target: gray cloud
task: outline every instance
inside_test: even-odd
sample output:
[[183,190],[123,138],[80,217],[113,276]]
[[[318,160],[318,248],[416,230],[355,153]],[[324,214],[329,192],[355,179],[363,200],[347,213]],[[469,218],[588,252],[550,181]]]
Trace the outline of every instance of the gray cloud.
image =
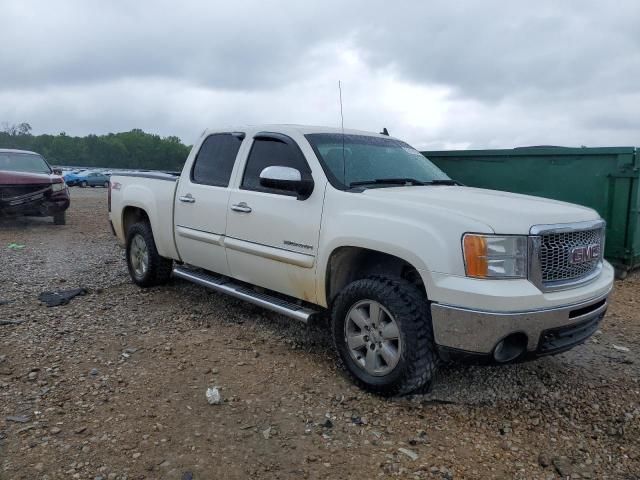
[[591,1],[484,2],[354,1],[297,2],[293,1],[176,2],[12,2],[0,0],[3,22],[0,32],[0,56],[5,67],[0,70],[0,121],[30,121],[37,132],[99,133],[139,127],[165,135],[176,134],[191,142],[203,128],[211,125],[268,122],[337,124],[337,79],[344,81],[346,119],[349,126],[375,130],[387,125],[393,133],[423,147],[507,147],[525,144],[634,144],[638,125],[636,107],[640,94],[637,79],[640,73],[639,3],[630,0],[611,3]]
[[66,3],[61,7],[42,3],[40,13],[33,15],[33,6],[8,4],[4,10],[12,19],[1,33],[0,56],[13,66],[0,77],[0,84],[9,87],[37,87],[43,85],[71,85],[106,82],[123,78],[158,77],[186,79],[195,84],[212,88],[235,89],[268,88],[291,80],[308,50],[319,43],[333,38],[341,27],[332,21],[315,25],[313,11],[300,2],[237,2],[218,5],[214,2],[186,2],[178,7],[175,2],[116,2],[96,4],[76,1]]

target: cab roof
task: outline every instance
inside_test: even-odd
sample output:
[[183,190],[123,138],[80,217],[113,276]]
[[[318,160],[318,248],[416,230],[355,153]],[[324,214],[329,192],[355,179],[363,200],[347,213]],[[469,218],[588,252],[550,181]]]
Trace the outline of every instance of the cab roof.
[[344,129],[337,127],[333,127],[291,124],[259,124],[257,125],[249,125],[207,129],[203,133],[203,135],[219,132],[242,132],[246,131],[255,132],[267,131],[270,132],[287,134],[296,133],[303,135],[317,133],[326,133],[354,135],[362,135],[386,138],[395,138],[378,133],[354,129]]

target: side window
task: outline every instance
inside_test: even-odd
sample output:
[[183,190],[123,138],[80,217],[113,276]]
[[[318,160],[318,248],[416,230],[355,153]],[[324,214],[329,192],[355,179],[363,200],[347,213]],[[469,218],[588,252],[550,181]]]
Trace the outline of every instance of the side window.
[[228,186],[238,151],[242,142],[242,136],[223,133],[210,135],[203,143],[196,157],[191,173],[191,179],[193,183],[224,187]]
[[294,196],[293,192],[276,189],[268,188],[261,186],[259,176],[263,169],[270,166],[282,166],[295,168],[301,172],[303,178],[310,177],[311,172],[307,163],[300,149],[293,143],[289,144],[277,139],[271,138],[256,138],[251,149],[244,172],[241,188],[246,190],[250,190]]

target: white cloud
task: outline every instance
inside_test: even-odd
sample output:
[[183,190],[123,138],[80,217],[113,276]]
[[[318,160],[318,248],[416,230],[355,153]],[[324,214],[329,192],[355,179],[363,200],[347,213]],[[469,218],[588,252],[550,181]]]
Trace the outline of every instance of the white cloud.
[[596,1],[558,3],[550,0],[526,4],[519,2],[434,2],[328,1],[321,4],[289,1],[264,2],[245,0],[222,4],[211,2],[113,2],[96,4],[81,1],[28,3],[0,1],[4,27],[0,32],[0,56],[7,67],[0,74],[0,121],[32,123],[36,133],[65,131],[72,136],[140,128],[163,135],[178,135],[189,144],[208,126],[250,123],[296,123],[340,125],[337,82],[343,81],[345,126],[378,131],[383,127],[420,148],[483,148],[538,144],[587,145],[635,144],[638,123],[635,105],[640,97],[636,18],[640,5],[631,1],[619,2],[615,9]]

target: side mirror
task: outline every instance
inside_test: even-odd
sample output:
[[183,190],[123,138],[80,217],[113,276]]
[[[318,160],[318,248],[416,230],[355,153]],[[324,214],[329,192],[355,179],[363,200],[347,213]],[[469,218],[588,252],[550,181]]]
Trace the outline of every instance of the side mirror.
[[259,176],[260,180],[260,185],[267,188],[271,188],[288,191],[297,192],[299,200],[304,200],[310,196],[314,187],[314,183],[312,179],[302,179],[302,175],[300,171],[294,168],[281,166],[270,166],[263,169]]
[[60,175],[60,177],[63,173],[62,169],[58,168],[53,168],[53,174],[56,175]]

